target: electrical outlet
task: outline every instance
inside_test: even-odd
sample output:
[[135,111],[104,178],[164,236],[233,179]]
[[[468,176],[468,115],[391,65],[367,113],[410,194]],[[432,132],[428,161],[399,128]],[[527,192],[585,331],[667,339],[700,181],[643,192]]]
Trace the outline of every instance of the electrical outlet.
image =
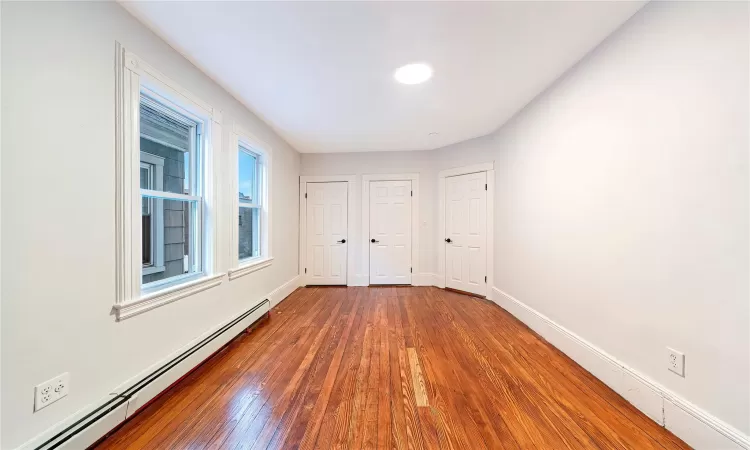
[[35,388],[35,392],[34,411],[38,411],[43,408],[68,395],[70,379],[69,373],[65,373],[38,385]]
[[667,368],[671,371],[682,377],[686,376],[685,375],[684,371],[685,355],[681,352],[667,347]]

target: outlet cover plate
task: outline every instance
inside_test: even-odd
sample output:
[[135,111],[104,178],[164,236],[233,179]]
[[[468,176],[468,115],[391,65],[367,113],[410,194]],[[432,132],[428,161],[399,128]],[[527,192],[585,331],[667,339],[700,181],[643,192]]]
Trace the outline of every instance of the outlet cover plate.
[[68,395],[70,379],[69,373],[64,373],[45,382],[40,384],[35,387],[34,406],[34,411],[38,411],[46,407],[60,399]]
[[685,355],[681,352],[668,347],[667,348],[667,368],[671,371],[682,377],[686,376],[685,375],[684,369],[685,359]]

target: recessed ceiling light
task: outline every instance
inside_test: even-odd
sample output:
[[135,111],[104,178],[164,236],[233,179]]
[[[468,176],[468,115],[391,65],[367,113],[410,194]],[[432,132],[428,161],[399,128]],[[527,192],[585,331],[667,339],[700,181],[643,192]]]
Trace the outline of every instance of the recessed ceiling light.
[[417,84],[422,83],[431,78],[433,73],[432,69],[429,65],[422,63],[416,63],[403,66],[396,70],[393,77],[399,82],[405,84]]
[[427,135],[430,136],[436,136],[440,133],[436,132],[431,132]]

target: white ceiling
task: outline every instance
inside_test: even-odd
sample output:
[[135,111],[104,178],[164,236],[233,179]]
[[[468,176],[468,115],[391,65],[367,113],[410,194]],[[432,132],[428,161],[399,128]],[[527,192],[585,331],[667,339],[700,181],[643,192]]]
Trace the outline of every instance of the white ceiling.
[[[124,2],[126,8],[227,89],[301,152],[329,152],[432,149],[493,132],[638,10],[645,2],[313,2],[151,2]],[[434,69],[434,78],[421,85],[400,85],[393,80],[394,69],[411,62],[428,62]]]

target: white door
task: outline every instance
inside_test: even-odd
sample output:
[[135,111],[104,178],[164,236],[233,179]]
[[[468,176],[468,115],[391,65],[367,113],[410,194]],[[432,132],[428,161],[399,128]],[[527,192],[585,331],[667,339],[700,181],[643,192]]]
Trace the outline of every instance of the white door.
[[306,183],[307,198],[306,217],[306,283],[320,285],[347,285],[347,253],[348,249],[347,230],[347,182],[342,182]]
[[412,198],[411,181],[371,181],[370,186],[370,275],[369,284],[411,284],[411,252],[412,239],[411,232],[412,228],[411,219]]
[[446,287],[468,292],[486,297],[486,219],[487,209],[486,172],[476,173],[445,178],[446,188],[445,247]]

